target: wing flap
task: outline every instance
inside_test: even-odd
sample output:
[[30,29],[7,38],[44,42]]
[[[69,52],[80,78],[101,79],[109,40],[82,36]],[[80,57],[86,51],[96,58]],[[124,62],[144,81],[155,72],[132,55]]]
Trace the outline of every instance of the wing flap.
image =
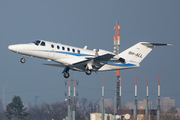
[[66,66],[62,64],[42,64],[45,65],[49,66],[60,67],[65,68]]

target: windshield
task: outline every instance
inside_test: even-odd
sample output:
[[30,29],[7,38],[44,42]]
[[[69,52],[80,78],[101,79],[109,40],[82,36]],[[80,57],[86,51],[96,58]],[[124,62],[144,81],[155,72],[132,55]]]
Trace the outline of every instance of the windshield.
[[38,46],[39,45],[41,41],[39,40],[37,40],[33,42],[34,44]]

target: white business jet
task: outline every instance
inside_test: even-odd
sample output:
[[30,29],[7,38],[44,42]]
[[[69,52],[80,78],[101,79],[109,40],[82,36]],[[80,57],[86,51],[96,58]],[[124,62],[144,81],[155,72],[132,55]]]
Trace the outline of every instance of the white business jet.
[[26,57],[28,56],[46,59],[49,61],[53,61],[58,63],[56,64],[43,64],[46,65],[60,67],[64,67],[63,73],[65,78],[69,78],[69,69],[77,71],[84,72],[89,76],[92,72],[103,71],[119,70],[123,69],[139,67],[140,62],[146,57],[155,46],[167,46],[171,44],[147,43],[149,42],[140,42],[136,44],[128,49],[117,55],[111,52],[107,51],[101,49],[87,50],[87,46],[84,47],[84,49],[66,45],[58,43],[50,42],[43,40],[36,40],[35,42],[27,44],[21,44],[11,45],[7,48],[12,51],[23,55],[25,56],[20,60],[22,64],[26,62]]

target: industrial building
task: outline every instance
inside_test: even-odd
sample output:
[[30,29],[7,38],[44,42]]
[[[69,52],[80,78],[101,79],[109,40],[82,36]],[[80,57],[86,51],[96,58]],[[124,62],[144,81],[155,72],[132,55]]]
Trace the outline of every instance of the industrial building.
[[[126,120],[125,117],[126,114],[129,114],[130,115],[130,119],[128,120],[133,120],[133,109],[125,109],[127,110],[123,110],[121,111],[122,117],[122,119],[120,120]],[[157,118],[157,110],[155,109],[151,109],[153,110],[149,110],[149,114],[148,119],[151,120],[156,120]],[[145,110],[137,110],[137,120],[144,120],[145,116]],[[101,113],[91,113],[90,116],[90,120],[102,120],[101,117]],[[105,114],[104,119],[105,120],[114,120],[116,119],[114,118],[119,119],[119,116],[117,115],[109,114]]]

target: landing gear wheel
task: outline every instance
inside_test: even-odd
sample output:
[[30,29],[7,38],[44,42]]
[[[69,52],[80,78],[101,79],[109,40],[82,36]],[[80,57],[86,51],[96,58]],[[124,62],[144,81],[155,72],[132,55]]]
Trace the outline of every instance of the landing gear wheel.
[[86,74],[89,75],[93,72],[90,70],[86,70]]
[[68,72],[64,72],[64,76],[65,78],[69,78],[70,74]]
[[25,58],[21,58],[20,62],[23,63],[27,62],[26,61],[26,59]]

